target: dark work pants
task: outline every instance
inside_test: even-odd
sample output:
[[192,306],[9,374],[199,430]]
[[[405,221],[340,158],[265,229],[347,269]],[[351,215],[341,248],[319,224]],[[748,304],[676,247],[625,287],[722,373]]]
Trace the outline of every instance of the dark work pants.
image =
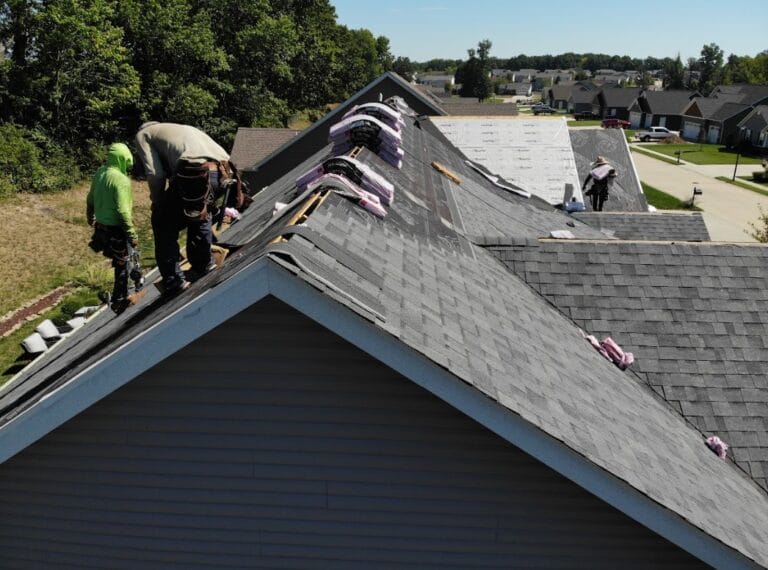
[[[186,229],[187,233],[186,246],[188,259],[193,270],[200,275],[204,274],[206,268],[211,261],[211,249],[213,237],[211,214],[205,221],[190,221],[183,215],[181,201],[167,190],[159,201],[153,202],[151,220],[155,243],[155,255],[159,270],[165,284],[184,279],[184,274],[179,267],[180,253],[178,241],[180,231]],[[218,172],[212,172],[210,178],[214,188],[218,188]]]
[[97,224],[95,228],[93,241],[99,244],[100,250],[104,256],[110,259],[114,272],[114,281],[112,295],[112,301],[121,301],[126,299],[128,295],[128,288],[130,247],[128,236],[122,226],[112,226]]

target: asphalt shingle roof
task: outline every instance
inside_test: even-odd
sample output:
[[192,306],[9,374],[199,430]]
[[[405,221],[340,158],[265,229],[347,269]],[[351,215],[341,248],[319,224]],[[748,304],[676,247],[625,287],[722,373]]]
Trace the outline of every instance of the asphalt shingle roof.
[[241,169],[250,167],[258,163],[297,135],[301,131],[297,129],[279,128],[242,128],[238,129],[231,154],[232,161]]
[[701,212],[680,213],[676,212],[604,212],[581,212],[572,214],[575,218],[607,234],[622,240],[661,241],[709,241],[710,237]]
[[[590,170],[590,166],[598,155],[606,158],[616,169],[617,176],[611,187],[609,198],[604,205],[604,212],[642,212],[647,211],[648,207],[630,152],[623,130],[619,129],[569,129],[570,137],[579,178],[580,184],[585,180]],[[587,209],[591,211],[591,204],[586,200]]]
[[[220,269],[204,277],[184,293],[166,302],[156,301],[152,290],[142,305],[115,318],[103,313],[51,357],[38,363],[0,394],[0,427],[63,382],[76,382],[80,373],[154,325],[174,318],[188,301],[249,270],[258,259],[281,266],[378,330],[423,356],[525,422],[683,520],[762,565],[768,564],[768,494],[730,463],[719,459],[703,444],[703,436],[632,372],[621,372],[584,342],[574,317],[557,311],[548,292],[538,293],[472,238],[498,206],[521,219],[509,222],[509,235],[539,233],[526,217],[536,205],[518,197],[506,197],[461,161],[461,156],[445,147],[445,142],[410,118],[402,140],[406,155],[402,170],[396,170],[365,149],[357,158],[396,184],[395,199],[385,219],[375,218],[345,197],[330,193],[299,227],[284,228],[291,210],[272,216],[274,203],[301,201],[294,180],[330,153],[330,146],[320,150],[257,195],[254,204],[223,238],[228,242],[239,236],[243,244]],[[718,358],[741,357],[738,370],[725,376],[740,381],[744,375],[755,375],[750,363],[763,362],[761,347],[741,346],[728,334],[746,327],[764,327],[763,316],[733,309],[696,327],[700,335],[704,326],[725,344],[713,355],[694,345],[670,357],[656,345],[658,367],[696,368],[701,374],[717,374]],[[680,290],[678,310],[721,299],[725,286],[739,280],[765,281],[759,255],[738,256],[734,249],[732,258],[747,257],[742,267],[712,260],[714,266],[735,268],[722,282],[692,270],[710,296]],[[543,265],[531,265],[525,277],[541,290],[540,283],[565,284],[586,266],[592,252],[571,259],[567,248]],[[689,332],[663,320],[661,299],[656,306],[638,309],[637,319],[646,329],[669,326],[672,334]],[[613,285],[628,297],[633,282],[619,248],[612,265],[598,270],[627,280]],[[457,184],[430,166],[436,160],[446,163],[462,181]],[[537,214],[546,226],[559,224],[568,217],[541,209]],[[533,252],[532,238],[513,237],[511,251]],[[665,386],[654,377],[664,370],[640,370],[657,390]],[[759,311],[764,299],[754,292],[749,311]],[[743,393],[744,405],[757,403],[762,394]],[[572,261],[579,263],[579,269],[560,274]],[[292,234],[287,241],[274,244],[274,236]],[[556,294],[575,296],[566,286]],[[621,343],[624,330],[611,331]],[[597,289],[581,294],[601,298]]]
[[602,93],[606,107],[627,108],[637,99],[641,91],[641,88],[629,87],[606,87],[602,89]]
[[644,103],[645,109],[649,112],[656,115],[681,115],[690,102],[691,97],[696,93],[692,91],[669,90],[671,91],[645,91],[642,96]]
[[730,447],[736,462],[764,488],[768,489],[768,294],[768,246],[695,243],[562,242],[544,241],[527,248],[499,248],[496,253],[516,272],[578,324],[597,336],[609,335],[637,358],[631,368],[701,431],[721,437]]

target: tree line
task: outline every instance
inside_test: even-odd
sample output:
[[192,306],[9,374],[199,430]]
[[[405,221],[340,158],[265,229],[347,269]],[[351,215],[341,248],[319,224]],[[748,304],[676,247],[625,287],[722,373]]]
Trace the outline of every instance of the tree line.
[[[116,140],[130,141],[138,126],[146,120],[173,121],[201,127],[225,146],[231,145],[237,127],[286,126],[294,114],[343,100],[393,65],[388,39],[364,29],[352,30],[337,23],[336,12],[329,0],[240,0],[236,3],[211,0],[5,0],[0,9],[0,195],[19,190],[42,191],[64,186],[102,158],[104,144]],[[54,179],[65,170],[66,180]]]
[[723,50],[715,43],[704,45],[698,58],[690,58],[684,63],[679,54],[675,57],[656,58],[652,57],[642,58],[592,53],[580,54],[570,52],[557,55],[528,56],[523,54],[509,58],[494,57],[489,54],[491,43],[488,39],[479,42],[477,49],[468,49],[468,59],[434,59],[423,62],[412,62],[407,58],[397,57],[392,67],[402,75],[409,77],[421,72],[438,71],[455,74],[457,83],[463,84],[469,79],[469,84],[461,93],[468,96],[489,95],[493,87],[483,78],[483,74],[495,69],[521,70],[572,69],[582,71],[574,78],[585,79],[588,72],[593,73],[602,69],[611,69],[617,71],[635,71],[639,73],[642,81],[648,81],[651,72],[660,72],[666,88],[698,90],[706,95],[717,85],[742,83],[751,84],[768,84],[768,49],[753,57],[731,54],[725,59]]

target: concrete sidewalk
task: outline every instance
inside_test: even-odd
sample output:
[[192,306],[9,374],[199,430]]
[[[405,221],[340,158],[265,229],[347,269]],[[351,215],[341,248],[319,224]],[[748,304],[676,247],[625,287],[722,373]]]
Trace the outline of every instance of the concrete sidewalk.
[[[703,209],[703,216],[711,237],[712,241],[751,242],[756,241],[747,233],[751,230],[750,223],[757,223],[760,206],[768,213],[768,197],[718,180],[715,176],[733,176],[733,166],[724,165],[708,166],[694,165],[689,163],[673,165],[636,152],[632,154],[640,180],[660,190],[683,200],[691,199],[694,185],[703,190],[703,195],[696,197],[695,204]],[[760,165],[740,165],[737,175],[745,175],[753,169],[760,169]],[[725,173],[729,168],[731,173]]]

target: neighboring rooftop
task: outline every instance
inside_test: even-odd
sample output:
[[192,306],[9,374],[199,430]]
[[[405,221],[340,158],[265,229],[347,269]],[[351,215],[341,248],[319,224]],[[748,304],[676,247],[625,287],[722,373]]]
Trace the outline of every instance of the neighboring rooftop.
[[231,154],[232,161],[241,169],[253,166],[268,156],[297,135],[302,130],[283,128],[246,128],[242,127],[238,129]]
[[709,241],[710,237],[704,221],[703,215],[699,212],[611,212],[605,210],[601,212],[583,212],[572,214],[575,218],[609,235],[621,240],[638,241]]

